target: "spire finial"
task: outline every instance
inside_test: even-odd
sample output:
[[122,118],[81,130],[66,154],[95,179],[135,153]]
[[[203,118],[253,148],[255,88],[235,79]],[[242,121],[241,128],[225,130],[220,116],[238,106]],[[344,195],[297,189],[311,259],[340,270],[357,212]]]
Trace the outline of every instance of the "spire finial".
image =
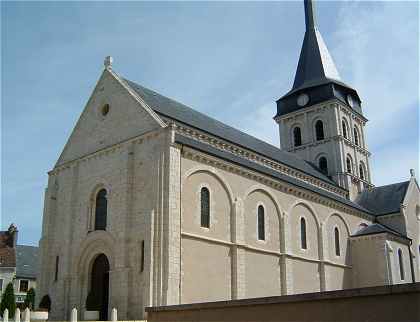
[[315,13],[315,6],[312,0],[304,0],[305,14],[305,16],[306,30],[313,29],[314,29],[316,24]]
[[113,58],[112,56],[106,56],[104,60],[104,67],[108,69],[111,69],[112,68]]

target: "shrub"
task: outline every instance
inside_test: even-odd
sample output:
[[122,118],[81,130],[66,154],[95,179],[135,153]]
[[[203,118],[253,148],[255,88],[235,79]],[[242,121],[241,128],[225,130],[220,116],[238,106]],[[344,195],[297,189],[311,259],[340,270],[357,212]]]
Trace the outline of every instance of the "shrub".
[[35,296],[36,296],[34,288],[30,288],[27,293],[24,304],[25,308],[28,307],[30,310],[34,310],[35,306]]
[[44,295],[41,300],[39,304],[39,308],[47,310],[49,312],[51,309],[51,300],[49,296],[50,295]]
[[9,317],[13,318],[15,313],[16,307],[15,297],[13,285],[10,281],[7,286],[5,291],[3,294],[0,305],[0,309],[2,316],[4,311],[7,307],[9,313]]

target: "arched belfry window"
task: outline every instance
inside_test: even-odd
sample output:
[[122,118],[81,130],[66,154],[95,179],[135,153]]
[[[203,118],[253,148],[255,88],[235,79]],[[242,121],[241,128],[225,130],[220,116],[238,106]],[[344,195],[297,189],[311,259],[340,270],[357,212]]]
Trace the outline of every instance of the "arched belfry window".
[[335,227],[334,231],[335,247],[335,252],[336,256],[340,256],[340,238],[339,231],[337,227]]
[[348,138],[348,131],[346,122],[343,119],[342,122],[342,130],[344,138]]
[[346,161],[346,170],[348,173],[352,173],[352,161],[350,157],[351,156],[347,156]]
[[326,158],[325,157],[321,157],[319,160],[319,168],[324,174],[328,175],[328,163]]
[[210,192],[208,188],[204,187],[202,188],[201,189],[200,195],[201,209],[201,227],[208,228],[209,228],[210,224]]
[[306,227],[306,222],[305,218],[302,217],[300,221],[300,226],[301,248],[303,249],[307,249],[307,244]]
[[365,180],[365,171],[364,166],[361,162],[359,165],[359,172],[360,178],[361,180]]
[[106,230],[107,220],[107,192],[105,189],[101,189],[97,194],[96,196],[95,211],[95,230]]
[[257,215],[257,221],[258,235],[258,239],[261,240],[265,240],[265,211],[263,206],[261,205],[258,206]]
[[355,145],[359,146],[360,144],[359,139],[359,135],[358,131],[356,127],[354,127],[354,141]]
[[324,126],[322,121],[320,120],[318,120],[315,124],[316,139],[317,141],[322,140],[324,140],[325,137],[324,132]]
[[302,144],[302,140],[301,129],[300,127],[296,127],[293,129],[293,133],[294,145],[295,147],[303,145]]
[[402,250],[400,249],[398,249],[398,258],[399,262],[400,276],[401,280],[404,280],[405,278],[404,265],[403,261],[403,257]]

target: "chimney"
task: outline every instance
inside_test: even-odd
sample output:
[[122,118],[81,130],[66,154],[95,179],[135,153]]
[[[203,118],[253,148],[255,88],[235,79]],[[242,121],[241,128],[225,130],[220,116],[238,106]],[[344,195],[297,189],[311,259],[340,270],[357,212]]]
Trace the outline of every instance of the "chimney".
[[9,226],[8,231],[9,238],[8,242],[8,246],[11,247],[16,248],[18,236],[18,231],[16,226],[13,223]]

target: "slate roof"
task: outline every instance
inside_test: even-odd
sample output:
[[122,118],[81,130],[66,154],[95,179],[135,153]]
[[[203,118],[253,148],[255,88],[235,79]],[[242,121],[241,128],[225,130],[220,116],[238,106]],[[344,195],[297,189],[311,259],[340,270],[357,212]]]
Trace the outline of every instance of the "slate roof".
[[[123,79],[147,104],[151,108],[158,114],[164,117],[175,120],[250,150],[308,174],[337,187],[336,183],[322,173],[315,166],[291,153],[287,152],[227,125],[203,114],[189,107],[157,93],[131,81]],[[177,140],[181,143],[205,152],[244,166],[254,170],[285,181],[300,187],[317,193],[323,196],[337,201],[361,211],[369,213],[365,208],[345,198],[296,179],[232,154],[188,138],[181,135],[177,135]]]
[[293,84],[292,89],[278,100],[278,110],[276,116],[280,116],[297,111],[308,106],[299,106],[296,102],[298,95],[303,92],[308,95],[311,105],[317,104],[333,98],[335,98],[348,105],[346,98],[350,93],[354,100],[350,107],[357,113],[364,118],[360,103],[360,98],[356,90],[342,81],[333,59],[316,24],[315,9],[313,1],[308,0],[304,2],[305,8],[305,15],[306,29]]
[[22,245],[16,245],[16,278],[25,278],[36,279],[38,271],[38,247]]
[[295,169],[299,170],[332,185],[337,186],[336,183],[326,176],[312,164],[302,159],[291,153],[287,152],[236,129],[195,110],[183,104],[155,92],[131,81],[125,80],[132,89],[145,100],[146,103],[158,114],[185,124],[250,150]]
[[370,225],[364,228],[363,228],[351,236],[354,236],[352,237],[369,235],[375,234],[384,233],[389,233],[398,236],[398,237],[407,238],[407,237],[392,229],[386,226],[379,223],[374,223]]
[[355,202],[367,209],[377,216],[393,213],[399,212],[401,203],[402,203],[409,185],[409,181],[404,181],[406,182],[402,182],[383,186],[376,187],[371,190],[364,190],[358,197]]

